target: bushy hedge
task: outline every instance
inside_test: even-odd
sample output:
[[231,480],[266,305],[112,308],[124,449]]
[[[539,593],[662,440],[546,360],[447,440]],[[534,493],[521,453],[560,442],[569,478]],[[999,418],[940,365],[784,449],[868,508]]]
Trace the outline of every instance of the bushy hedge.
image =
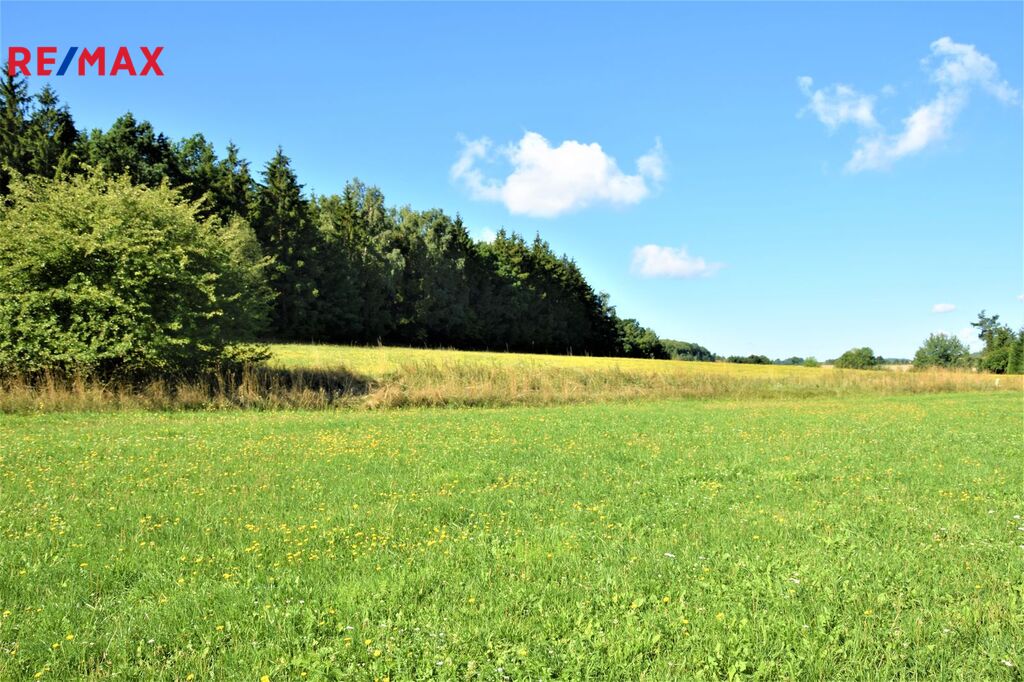
[[236,345],[254,337],[265,322],[271,294],[264,280],[265,261],[250,227],[238,219],[223,225],[217,218],[199,219],[195,206],[166,185],[150,188],[132,185],[127,177],[111,178],[93,172],[64,181],[15,177],[0,213],[0,373],[32,374],[46,371],[123,376],[190,373],[231,361],[259,356],[259,350]]

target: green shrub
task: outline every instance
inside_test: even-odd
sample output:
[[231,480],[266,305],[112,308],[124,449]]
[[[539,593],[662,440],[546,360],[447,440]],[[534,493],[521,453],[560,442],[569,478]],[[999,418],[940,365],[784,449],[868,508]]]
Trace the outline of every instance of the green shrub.
[[883,358],[874,355],[873,350],[869,347],[853,348],[845,352],[833,363],[836,368],[853,369],[874,369],[880,367],[883,363]]
[[223,225],[218,219],[198,219],[195,207],[166,185],[153,188],[133,186],[127,178],[109,178],[93,173],[65,181],[13,178],[7,204],[0,209],[0,373],[77,373],[132,377],[159,374],[188,374],[242,357],[258,357],[259,350],[231,347],[250,339],[264,325],[271,294],[263,276],[267,264],[248,225],[238,219]]
[[939,333],[930,335],[916,352],[913,362],[913,368],[920,369],[931,367],[944,367],[949,368],[964,367],[968,365],[970,358],[970,349],[956,337]]

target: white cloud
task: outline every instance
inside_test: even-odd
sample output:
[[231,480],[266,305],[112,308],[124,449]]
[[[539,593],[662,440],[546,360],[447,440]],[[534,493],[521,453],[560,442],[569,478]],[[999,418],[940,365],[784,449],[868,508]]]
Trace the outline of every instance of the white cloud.
[[692,278],[712,275],[724,266],[720,263],[707,263],[703,258],[689,255],[685,247],[676,248],[650,244],[634,248],[632,270],[635,274],[648,278],[661,277],[684,278]]
[[661,182],[665,176],[665,165],[666,161],[662,145],[660,138],[656,138],[656,142],[655,147],[645,154],[638,158],[636,163],[639,175],[649,178],[655,182]]
[[[967,104],[972,91],[979,88],[1007,104],[1016,102],[1019,94],[1004,80],[999,80],[997,63],[971,45],[956,43],[950,37],[942,37],[931,44],[931,54],[921,62],[930,72],[929,77],[938,87],[938,92],[932,100],[920,106],[902,121],[902,130],[895,134],[886,133],[875,121],[872,110],[873,99],[841,84],[812,92],[810,77],[799,78],[800,87],[811,100],[807,108],[814,111],[822,122],[831,129],[847,122],[853,122],[868,130],[858,141],[858,145],[845,168],[851,172],[884,169],[900,158],[914,154],[948,136],[957,117]],[[888,85],[882,92],[890,95]]]
[[824,125],[833,130],[843,123],[851,122],[866,128],[875,128],[878,124],[873,112],[874,97],[862,94],[845,84],[836,84],[825,89],[812,90],[813,79],[807,75],[798,79],[799,87],[809,99],[809,104],[798,114],[801,115],[807,111],[813,112]]
[[932,306],[932,313],[945,313],[954,311],[957,307],[953,304],[947,303],[938,303]]
[[[629,176],[620,170],[614,158],[607,155],[597,143],[584,144],[569,139],[554,147],[539,133],[526,132],[520,141],[495,149],[489,139],[464,140],[462,153],[450,170],[451,179],[464,185],[475,199],[503,202],[510,213],[541,217],[553,217],[600,203],[619,205],[635,204],[650,195],[653,186],[664,178],[666,160],[659,140],[653,149],[636,160],[637,173]],[[512,165],[512,172],[503,180],[486,177],[477,165],[481,161],[491,161],[496,157],[506,159]]]
[[[998,79],[998,66],[990,57],[977,51],[974,45],[954,43],[948,36],[934,41],[931,46],[932,56],[941,60],[932,73],[932,79],[943,88],[952,89],[967,88],[973,85],[977,85],[1001,101],[1008,104],[1016,102],[1018,94],[1007,81]],[[921,61],[926,67],[930,64],[930,58]]]
[[496,239],[497,233],[489,227],[485,227],[480,230],[474,231],[473,238],[479,242],[491,243]]
[[1017,300],[1024,302],[1024,293],[1021,294],[1017,296]]
[[895,161],[907,155],[918,152],[934,142],[945,137],[959,112],[966,103],[966,94],[950,93],[946,95],[941,95],[931,102],[920,107],[903,121],[904,129],[900,134],[892,135],[882,134],[861,139],[858,147],[847,164],[846,169],[852,172],[883,169],[887,168]]
[[970,348],[972,344],[977,344],[978,342],[977,330],[973,326],[968,326],[961,329],[957,334],[960,340]]

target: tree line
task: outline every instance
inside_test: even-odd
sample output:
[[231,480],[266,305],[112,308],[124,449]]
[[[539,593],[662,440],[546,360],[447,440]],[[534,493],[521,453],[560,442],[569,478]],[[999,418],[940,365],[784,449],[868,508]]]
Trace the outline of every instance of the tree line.
[[[278,341],[392,344],[653,358],[684,356],[701,360],[709,352],[697,346],[685,353],[668,349],[656,333],[633,319],[620,317],[604,292],[595,291],[571,257],[557,254],[539,235],[532,240],[502,229],[491,242],[473,240],[461,218],[436,209],[425,210],[388,206],[381,190],[354,179],[335,194],[307,195],[285,153],[279,148],[256,177],[236,146],[230,143],[222,157],[201,133],[175,141],[126,112],[107,129],[81,130],[49,85],[30,96],[25,80],[6,75],[0,86],[0,196],[8,213],[18,209],[16,203],[86,202],[82,188],[118,197],[124,210],[131,192],[118,182],[155,193],[170,188],[158,197],[138,195],[133,201],[191,205],[194,221],[207,224],[214,238],[232,240],[232,249],[248,249],[245,263],[264,280],[269,296],[253,283],[237,295],[254,295],[255,308],[266,308],[242,325],[250,338]],[[44,282],[45,287],[69,287],[84,276],[60,267],[66,280]],[[86,178],[77,190],[31,185],[32,179],[58,184]],[[82,206],[81,220],[90,221],[115,209]],[[33,224],[45,223],[46,206],[31,209]],[[179,211],[174,224],[188,222]],[[8,267],[16,255],[7,250]],[[161,214],[154,203],[149,216]]]
[[[538,234],[532,241],[501,229],[491,242],[474,241],[459,215],[387,205],[382,190],[353,179],[336,194],[308,195],[281,148],[256,176],[233,143],[221,157],[201,133],[175,141],[126,112],[107,129],[79,130],[70,112],[49,86],[30,96],[26,81],[6,74],[0,82],[0,306],[0,365],[21,368],[65,367],[78,360],[105,370],[119,366],[145,370],[206,365],[218,359],[255,357],[237,349],[240,342],[256,340],[388,344],[743,363],[818,366],[814,358],[771,359],[762,355],[720,357],[699,344],[665,339],[633,319],[620,317],[604,292],[595,291],[571,257],[556,254]],[[971,367],[1000,374],[1024,370],[1024,331],[1016,332],[982,311],[975,326],[986,348],[974,356],[957,338],[933,334],[916,354],[913,366]],[[854,348],[830,363],[838,367],[871,368],[890,363],[867,348]],[[165,255],[178,254],[177,267]]]
[[[998,374],[1024,374],[1024,328],[1015,332],[1011,327],[999,321],[1000,315],[987,315],[983,309],[978,315],[977,322],[971,322],[984,346],[978,353],[972,353],[967,345],[957,337],[943,333],[933,333],[920,346],[910,364],[917,370],[936,367],[950,369],[971,369]],[[827,361],[838,368],[857,369],[877,369],[889,364],[909,364],[904,360],[877,357],[869,346],[847,350],[838,359]]]

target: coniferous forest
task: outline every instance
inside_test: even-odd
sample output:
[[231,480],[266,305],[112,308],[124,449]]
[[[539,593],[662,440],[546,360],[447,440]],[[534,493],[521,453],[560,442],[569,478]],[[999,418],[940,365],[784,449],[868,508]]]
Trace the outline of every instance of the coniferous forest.
[[[60,185],[84,177],[130,183],[133,188],[166,189],[193,205],[195,219],[232,227],[215,233],[238,244],[250,238],[250,254],[271,294],[257,302],[266,309],[249,317],[258,324],[235,325],[257,340],[336,343],[375,343],[547,353],[639,357],[669,357],[657,335],[632,319],[619,318],[606,293],[595,291],[571,257],[556,254],[538,234],[532,241],[502,229],[490,243],[474,240],[458,215],[387,205],[382,190],[353,179],[336,194],[307,195],[283,149],[256,172],[231,143],[221,156],[201,133],[175,141],[127,112],[105,129],[79,130],[70,111],[48,86],[32,95],[25,80],[5,74],[0,89],[0,191],[8,211],[18,200],[14,185],[36,178]],[[62,286],[82,273],[70,272],[45,286]],[[247,292],[261,291],[250,282]]]

